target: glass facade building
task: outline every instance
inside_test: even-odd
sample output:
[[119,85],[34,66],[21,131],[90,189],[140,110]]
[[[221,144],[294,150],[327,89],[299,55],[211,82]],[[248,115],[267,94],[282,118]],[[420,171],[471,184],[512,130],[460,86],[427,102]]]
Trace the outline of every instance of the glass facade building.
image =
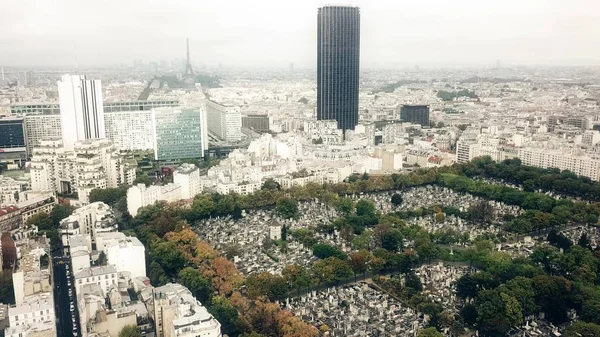
[[340,129],[354,129],[358,122],[360,41],[360,11],[358,7],[346,6],[326,6],[318,9],[317,50],[317,120],[336,120]]
[[174,108],[157,108],[152,110],[152,126],[154,146],[155,160],[168,161],[175,161],[192,158],[202,158],[207,145],[206,115],[202,109],[194,108],[172,107]]
[[401,120],[415,124],[419,124],[422,126],[429,126],[429,105],[404,105],[401,107],[400,116]]

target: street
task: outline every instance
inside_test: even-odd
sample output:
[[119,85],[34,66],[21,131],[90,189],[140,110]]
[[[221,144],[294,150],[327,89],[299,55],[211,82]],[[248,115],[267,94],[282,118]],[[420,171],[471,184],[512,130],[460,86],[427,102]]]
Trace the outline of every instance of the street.
[[74,282],[70,264],[70,258],[67,256],[53,256],[54,284],[54,300],[57,319],[57,336],[77,337],[81,336],[80,329],[78,308]]

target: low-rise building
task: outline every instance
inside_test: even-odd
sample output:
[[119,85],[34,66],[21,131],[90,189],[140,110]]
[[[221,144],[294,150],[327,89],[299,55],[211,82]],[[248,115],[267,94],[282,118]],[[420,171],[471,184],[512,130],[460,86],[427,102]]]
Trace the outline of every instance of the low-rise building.
[[159,201],[172,202],[177,201],[182,199],[182,187],[178,184],[169,184],[161,186],[153,186],[147,187],[143,184],[139,184],[129,188],[127,192],[127,208],[131,216],[136,216],[139,209],[145,206],[151,205]]
[[117,268],[113,265],[108,265],[104,266],[97,266],[84,269],[74,273],[75,284],[76,292],[79,293],[79,289],[83,286],[87,285],[94,284],[98,285],[102,290],[103,294],[107,294],[109,289],[114,286],[117,286],[118,282],[117,273]]
[[106,253],[108,264],[113,265],[116,267],[117,272],[129,272],[130,278],[142,277],[146,276],[145,246],[135,237],[127,237],[107,247]]
[[197,336],[216,337],[221,337],[221,325],[191,293],[187,288],[179,284],[170,283],[164,286],[152,289],[152,296],[146,303],[150,315],[155,323],[155,333],[157,337],[193,337]]

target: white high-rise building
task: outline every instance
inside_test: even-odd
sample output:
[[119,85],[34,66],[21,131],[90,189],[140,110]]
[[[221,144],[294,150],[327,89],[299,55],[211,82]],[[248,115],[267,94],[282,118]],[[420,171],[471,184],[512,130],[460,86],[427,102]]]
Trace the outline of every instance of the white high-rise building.
[[61,118],[63,142],[64,146],[67,150],[72,150],[76,141],[91,139],[105,138],[104,111],[102,89],[100,80],[87,80],[85,76],[81,75],[63,75],[58,83],[59,99]]
[[119,150],[123,151],[146,150],[152,150],[154,146],[152,116],[152,110],[144,111],[123,111],[106,113],[105,118],[106,132],[107,138],[111,140]]
[[213,101],[207,101],[206,106],[207,115],[208,131],[223,140],[230,141],[237,141],[241,140],[241,132],[242,120],[239,107],[220,104]]
[[200,177],[199,168],[192,164],[184,163],[173,172],[174,183],[181,185],[181,198],[186,199],[190,199],[202,192],[202,187]]
[[84,204],[88,203],[88,197],[91,190],[97,188],[117,187],[125,184],[130,185],[135,179],[136,166],[128,163],[120,156],[112,143],[106,139],[90,139],[74,143],[74,150],[67,150],[60,140],[48,141],[41,141],[40,146],[33,148],[33,155],[30,166],[31,172],[31,190],[36,191],[55,191],[59,193],[70,193],[77,192],[80,201]]

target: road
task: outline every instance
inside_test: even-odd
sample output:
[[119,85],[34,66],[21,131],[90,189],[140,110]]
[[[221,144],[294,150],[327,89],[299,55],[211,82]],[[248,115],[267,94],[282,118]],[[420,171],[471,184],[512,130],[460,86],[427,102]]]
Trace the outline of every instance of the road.
[[79,316],[76,300],[75,287],[71,268],[69,256],[53,256],[54,286],[54,299],[57,322],[57,336],[74,337],[81,337],[80,331]]

